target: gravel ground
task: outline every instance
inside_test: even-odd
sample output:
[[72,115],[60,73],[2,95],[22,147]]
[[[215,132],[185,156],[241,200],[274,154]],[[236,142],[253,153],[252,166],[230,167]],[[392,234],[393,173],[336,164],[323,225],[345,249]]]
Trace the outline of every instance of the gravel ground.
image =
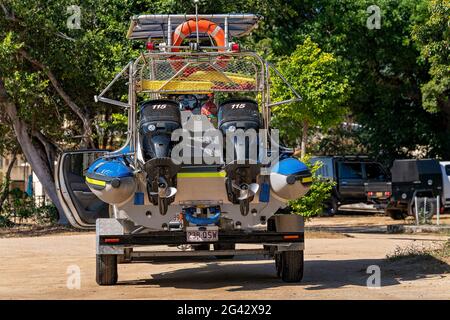
[[[303,282],[296,284],[286,284],[276,277],[273,261],[254,257],[221,261],[211,258],[207,260],[187,260],[175,263],[139,263],[119,265],[119,283],[113,287],[99,287],[95,282],[95,237],[93,233],[40,235],[39,237],[0,238],[0,299],[290,299],[450,299],[450,266],[434,257],[417,257],[386,260],[386,256],[414,247],[426,248],[439,246],[447,240],[449,236],[428,234],[403,235],[361,231],[358,227],[384,225],[392,222],[381,216],[341,216],[331,218],[315,218],[307,223],[307,227],[347,227],[345,232],[314,231],[307,233],[305,253],[305,269]],[[381,271],[381,288],[369,289],[366,285],[369,276],[366,272],[370,265],[379,266]],[[70,270],[80,270],[80,288],[69,289],[67,285]]]

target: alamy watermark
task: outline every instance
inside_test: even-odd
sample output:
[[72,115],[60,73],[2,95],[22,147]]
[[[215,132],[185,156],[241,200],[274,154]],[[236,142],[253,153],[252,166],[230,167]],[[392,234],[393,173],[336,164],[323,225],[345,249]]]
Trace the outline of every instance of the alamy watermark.
[[[246,130],[230,126],[226,128],[216,129],[205,119],[199,120],[189,120],[185,127],[175,130],[171,136],[171,140],[176,143],[171,152],[171,158],[174,163],[187,165],[196,164],[206,164],[210,165],[227,163],[244,164],[261,164],[261,174],[270,174],[270,168],[278,162],[279,158],[279,132],[275,128],[269,131],[264,129],[255,130],[250,128]],[[150,127],[147,129],[150,131],[157,128]]]
[[375,5],[370,5],[366,10],[367,13],[371,15],[366,19],[366,25],[369,30],[377,29],[381,29],[381,10],[379,6]]
[[79,266],[77,265],[70,265],[67,267],[66,274],[68,275],[67,278],[66,285],[69,290],[79,290],[81,287],[81,270]]
[[371,275],[367,278],[366,285],[368,289],[380,289],[381,287],[381,270],[379,266],[377,265],[371,265],[367,267],[366,273]]
[[66,8],[66,11],[70,16],[67,18],[66,23],[67,28],[72,30],[75,29],[81,29],[81,9],[79,6],[75,5],[71,5]]

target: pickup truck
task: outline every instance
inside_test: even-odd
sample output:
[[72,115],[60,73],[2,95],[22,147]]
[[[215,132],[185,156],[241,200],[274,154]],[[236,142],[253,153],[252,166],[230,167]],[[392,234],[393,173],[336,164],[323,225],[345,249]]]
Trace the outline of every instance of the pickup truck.
[[446,210],[450,210],[450,161],[441,161],[440,163],[443,181],[443,195],[442,199],[443,205]]
[[[368,183],[380,184],[384,186],[390,181],[389,175],[382,165],[366,156],[318,156],[310,159],[312,164],[320,161],[323,165],[314,173],[322,178],[335,182],[330,199],[324,204],[328,215],[332,215],[337,213],[340,205],[359,203],[374,203],[376,198],[368,200],[366,187]],[[382,195],[384,197],[389,197],[390,190],[386,190]]]
[[[415,197],[419,198],[424,197],[435,198],[440,197],[440,201],[439,205],[442,210],[447,202],[447,197],[450,198],[450,195],[444,195],[444,186],[450,186],[449,178],[446,170],[450,170],[450,162],[447,164],[441,164],[437,159],[404,159],[400,160],[395,160],[391,169],[392,180],[390,185],[391,189],[391,194],[386,203],[385,214],[396,220],[403,219],[409,215],[415,216]],[[436,202],[430,201],[428,210],[430,217],[437,211]],[[378,187],[369,183],[367,190],[373,191]],[[446,180],[448,184],[444,183]]]

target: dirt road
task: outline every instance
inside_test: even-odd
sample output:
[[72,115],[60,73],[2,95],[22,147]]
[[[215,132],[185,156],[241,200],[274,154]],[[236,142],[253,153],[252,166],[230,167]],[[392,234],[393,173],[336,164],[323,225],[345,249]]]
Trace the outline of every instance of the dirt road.
[[[304,281],[299,284],[287,284],[276,278],[273,261],[264,259],[219,261],[212,258],[206,261],[194,261],[172,264],[129,264],[119,265],[119,284],[113,287],[98,287],[95,282],[95,238],[93,233],[70,235],[56,235],[37,237],[0,239],[0,299],[18,298],[23,299],[115,299],[119,298],[132,299],[337,299],[450,299],[450,272],[448,266],[431,261],[412,263],[408,261],[386,262],[385,257],[399,247],[422,246],[431,246],[446,239],[446,237],[431,235],[398,235],[370,233],[353,233],[330,236],[320,233],[319,238],[309,236],[306,241]],[[366,271],[369,265],[378,265],[381,269],[381,289],[369,289],[366,285],[367,277]],[[80,289],[67,289],[68,269],[81,271]]]

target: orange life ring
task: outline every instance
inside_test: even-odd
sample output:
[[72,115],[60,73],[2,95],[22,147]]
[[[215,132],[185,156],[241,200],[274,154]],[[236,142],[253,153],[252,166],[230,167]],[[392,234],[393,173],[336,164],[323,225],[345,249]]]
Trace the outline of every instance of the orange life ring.
[[[202,19],[198,21],[199,32],[208,34],[214,39],[216,46],[221,47],[225,47],[225,33],[223,29],[218,25],[208,20]],[[179,25],[178,25],[172,35],[173,42],[172,46],[180,46],[184,39],[191,34],[197,32],[197,24],[195,20],[189,20]],[[172,67],[176,70],[179,70],[183,67],[184,63],[175,61],[181,59],[180,57],[174,56],[170,58]],[[217,65],[223,68],[227,65],[228,58],[221,56],[217,58],[223,61],[218,62]],[[172,48],[170,52],[180,52],[179,48]],[[225,48],[217,50],[220,52],[224,52]]]

